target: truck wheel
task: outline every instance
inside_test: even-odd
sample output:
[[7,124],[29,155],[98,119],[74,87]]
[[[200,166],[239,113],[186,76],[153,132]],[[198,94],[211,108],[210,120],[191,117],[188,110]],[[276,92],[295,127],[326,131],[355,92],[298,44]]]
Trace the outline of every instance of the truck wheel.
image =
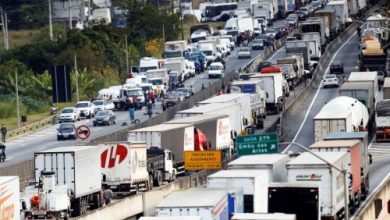
[[157,170],[156,177],[154,183],[155,186],[161,186],[162,182],[162,174],[160,170],[158,172]]
[[76,200],[71,203],[72,213],[71,212],[72,216],[72,217],[76,217],[81,215],[81,198],[77,198]]
[[153,188],[153,176],[151,175],[149,175],[148,188],[148,190],[152,190]]
[[91,207],[92,210],[97,209],[101,207],[100,195],[97,193],[93,195],[93,205]]
[[81,197],[81,214],[83,215],[87,213],[87,200],[84,196],[82,199]]

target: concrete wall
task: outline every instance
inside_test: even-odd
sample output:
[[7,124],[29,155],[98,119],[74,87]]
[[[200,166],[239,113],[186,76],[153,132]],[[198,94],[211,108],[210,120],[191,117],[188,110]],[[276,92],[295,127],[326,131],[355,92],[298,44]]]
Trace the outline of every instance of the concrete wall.
[[[356,212],[354,217],[351,218],[351,220],[375,220],[373,219],[380,220],[390,220],[390,215],[387,210],[388,204],[390,201],[390,174],[387,175],[387,176],[382,182],[372,193],[369,197]],[[375,207],[375,203],[377,203],[377,210]],[[378,205],[382,207],[378,209]]]

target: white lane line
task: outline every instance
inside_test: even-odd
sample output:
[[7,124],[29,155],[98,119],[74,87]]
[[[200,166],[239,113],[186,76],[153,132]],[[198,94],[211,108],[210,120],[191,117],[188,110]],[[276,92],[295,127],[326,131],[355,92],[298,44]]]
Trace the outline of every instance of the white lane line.
[[283,46],[275,52],[273,54],[270,58],[268,58],[269,61],[273,59],[277,54],[281,52],[282,49],[284,49],[284,46]]
[[[307,110],[304,119],[297,132],[292,141],[293,142],[295,142],[308,118],[310,112],[316,100],[320,90],[321,90],[323,83],[322,79],[318,87],[314,97],[313,98],[308,109]],[[330,65],[334,60],[336,56],[345,45],[355,36],[356,32],[348,39],[348,40],[344,42],[340,48],[334,54],[329,64],[326,69],[324,77],[325,76],[329,73],[328,72],[330,67]],[[292,145],[290,145],[281,153],[286,153],[290,147]]]

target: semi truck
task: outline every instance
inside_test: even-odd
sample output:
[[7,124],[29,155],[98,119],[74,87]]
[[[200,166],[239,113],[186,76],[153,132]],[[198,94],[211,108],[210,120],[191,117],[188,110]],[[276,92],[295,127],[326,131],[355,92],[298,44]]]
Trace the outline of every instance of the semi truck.
[[243,188],[243,195],[244,213],[267,213],[267,203],[266,199],[267,195],[267,188],[271,180],[270,181],[271,176],[270,176],[268,171],[262,170],[222,170],[207,176],[207,187],[220,187],[222,188],[233,187]]
[[[69,146],[65,147],[59,147],[34,153],[34,179],[35,183],[31,184],[37,187],[42,183],[41,178],[42,173],[52,172],[54,178],[48,178],[46,184],[57,183],[66,186],[66,190],[70,199],[70,208],[72,216],[77,216],[86,214],[88,207],[91,209],[96,209],[101,207],[101,182],[100,157],[99,148],[96,146]],[[52,187],[49,185],[45,185],[42,187]]]
[[[347,182],[342,173],[341,173],[313,155],[308,152],[304,152],[294,159],[287,163],[288,183],[317,183],[319,187],[319,197],[321,219],[343,219],[345,206],[344,205],[344,196],[349,196],[348,192],[344,193]],[[346,152],[316,152],[315,154],[322,158],[329,163],[340,169],[346,168],[348,163],[348,157]],[[318,219],[313,217],[308,219]],[[309,211],[305,209],[304,211]]]
[[378,97],[379,90],[378,73],[375,71],[371,71],[373,72],[351,72],[349,76],[347,81],[350,82],[370,82],[372,85],[372,93],[374,97],[374,105]]
[[157,217],[178,216],[201,216],[203,220],[229,220],[228,205],[228,201],[227,194],[225,190],[212,190],[210,191],[188,190],[185,191],[176,191],[167,196],[164,200],[157,204],[155,209]]
[[336,11],[336,18],[339,22],[340,32],[344,30],[346,25],[346,22],[349,16],[348,15],[348,8],[347,1],[346,1],[334,0],[336,1],[331,1],[326,4],[325,9],[332,9]]
[[148,83],[152,84],[152,87],[155,92],[157,88],[160,88],[166,95],[167,89],[167,87],[169,83],[169,78],[168,69],[164,69],[166,68],[162,69],[148,70],[145,74],[148,80]]
[[158,59],[154,57],[144,57],[140,59],[139,64],[139,73],[141,74],[145,74],[148,70],[159,69],[160,66],[159,63]]
[[[266,97],[264,93],[255,93],[251,94],[239,93],[233,93],[229,94],[224,94],[207,99],[202,101],[197,104],[204,105],[214,103],[239,103],[241,107],[241,112],[248,121],[248,125],[256,126],[256,128],[263,128],[264,124],[264,120],[263,120],[266,116],[266,110],[265,101]],[[263,94],[263,96],[260,95]]]
[[272,178],[272,182],[283,182],[287,181],[287,174],[286,165],[289,160],[288,155],[278,154],[265,154],[261,155],[252,155],[242,156],[229,163],[227,167],[228,170],[243,170],[241,169],[247,170],[251,169],[258,170],[265,170],[269,172]]
[[368,136],[368,132],[331,132],[323,139],[326,140],[358,140],[360,141],[361,151],[362,152],[361,157],[361,173],[362,171],[361,178],[361,199],[363,200],[367,198],[368,197],[369,187],[369,171],[368,167],[372,162],[369,158],[368,149],[369,145]]
[[295,55],[291,55],[277,60],[277,65],[291,64],[294,66],[294,70],[296,74],[297,79],[297,84],[301,83],[304,79],[304,73],[305,75],[304,68],[304,61],[302,56],[297,54]]
[[386,142],[390,140],[390,99],[385,99],[387,100],[380,101],[376,107],[376,113],[375,117],[376,125],[376,141],[379,142]]
[[253,79],[261,79],[260,84],[260,88],[264,90],[265,91],[267,95],[266,104],[267,113],[270,112],[278,114],[279,112],[283,110],[284,106],[285,96],[290,93],[289,92],[289,87],[287,83],[287,82],[282,75],[283,74],[256,74],[250,77],[250,81]]
[[235,137],[230,127],[230,121],[228,115],[214,114],[206,114],[202,115],[198,115],[171,120],[163,123],[166,124],[182,124],[194,127],[194,146],[200,146],[195,150],[222,150],[226,156],[230,156],[233,149],[232,139]]
[[[322,54],[321,37],[320,33],[318,32],[308,32],[306,33],[301,33],[301,36],[302,40],[310,42],[309,43],[310,61],[316,61],[318,62]],[[314,64],[313,67],[314,68],[315,68]]]
[[163,65],[163,68],[167,69],[170,71],[174,71],[178,73],[179,73],[179,81],[182,82],[183,82],[190,77],[189,71],[187,70],[186,65],[186,61],[184,57],[179,57],[181,58],[170,58],[166,59]]
[[268,188],[268,213],[281,213],[296,214],[296,220],[305,220],[309,219],[316,220],[320,220],[321,214],[321,205],[320,184],[313,182],[299,182],[277,183],[271,183]]
[[303,57],[304,61],[304,68],[309,70],[313,68],[310,65],[310,46],[309,46],[307,41],[299,40],[295,40],[293,41],[286,41],[285,46],[287,56],[291,55],[292,54],[301,53]]
[[180,111],[176,113],[174,118],[177,119],[182,118],[199,115],[216,114],[224,114],[229,116],[230,127],[236,134],[240,134],[242,130],[246,129],[248,119],[244,118],[244,115],[241,114],[241,107],[239,103],[213,103],[211,104],[203,105]]
[[321,44],[321,51],[323,51],[330,37],[328,22],[329,21],[325,18],[321,17],[311,17],[301,23],[300,28],[300,32],[301,34],[310,33],[316,32],[320,34]]
[[194,128],[192,125],[184,124],[158,124],[160,125],[151,126],[129,131],[128,136],[128,142],[145,142],[149,150],[152,147],[157,147],[157,148],[170,150],[172,152],[173,160],[173,171],[176,175],[180,175],[184,173],[184,151],[192,151],[197,150],[200,146],[194,146]]
[[169,58],[184,57],[184,53],[186,52],[187,48],[187,41],[183,40],[178,40],[180,41],[168,41],[164,43],[164,58]]
[[361,190],[363,174],[361,171],[362,163],[361,159],[363,153],[361,150],[361,142],[356,139],[352,140],[323,140],[315,143],[308,147],[314,152],[346,152],[348,159],[348,165],[347,169],[348,175],[349,200],[349,205],[353,210],[359,207],[361,200],[361,194],[362,190]]
[[339,32],[339,23],[338,19],[336,15],[336,10],[332,9],[321,9],[314,12],[313,16],[316,17],[323,17],[327,19],[328,21],[330,36],[330,40],[332,40],[336,38]]
[[374,40],[370,40],[365,42],[362,49],[360,56],[360,67],[359,65],[360,71],[375,71],[382,70],[382,71],[386,69],[386,55],[383,50],[383,48],[378,39]]
[[2,219],[9,219],[11,220],[16,219],[20,219],[20,203],[19,198],[20,200],[19,178],[18,176],[0,176],[0,200],[2,204],[0,206],[0,215]]
[[363,131],[367,129],[369,118],[368,109],[361,102],[356,99],[350,97],[344,96],[340,96],[335,98],[334,98],[324,105],[318,114],[313,118],[314,128],[314,141],[316,142],[323,139],[328,133],[333,132],[337,132],[344,131],[348,132],[359,131]]

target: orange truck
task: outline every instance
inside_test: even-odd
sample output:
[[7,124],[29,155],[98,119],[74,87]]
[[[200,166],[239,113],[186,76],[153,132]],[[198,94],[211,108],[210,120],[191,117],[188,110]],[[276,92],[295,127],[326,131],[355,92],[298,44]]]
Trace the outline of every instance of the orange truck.
[[361,197],[361,184],[362,180],[361,171],[361,163],[362,165],[361,157],[362,153],[361,148],[361,144],[362,144],[359,140],[355,139],[348,140],[328,140],[324,141],[324,140],[317,142],[311,145],[310,148],[313,152],[347,152],[348,156],[348,168],[347,166],[349,191],[350,207],[356,208],[360,205]]
[[19,177],[15,176],[0,176],[0,219],[3,220],[13,220],[20,219],[20,204],[19,181]]

